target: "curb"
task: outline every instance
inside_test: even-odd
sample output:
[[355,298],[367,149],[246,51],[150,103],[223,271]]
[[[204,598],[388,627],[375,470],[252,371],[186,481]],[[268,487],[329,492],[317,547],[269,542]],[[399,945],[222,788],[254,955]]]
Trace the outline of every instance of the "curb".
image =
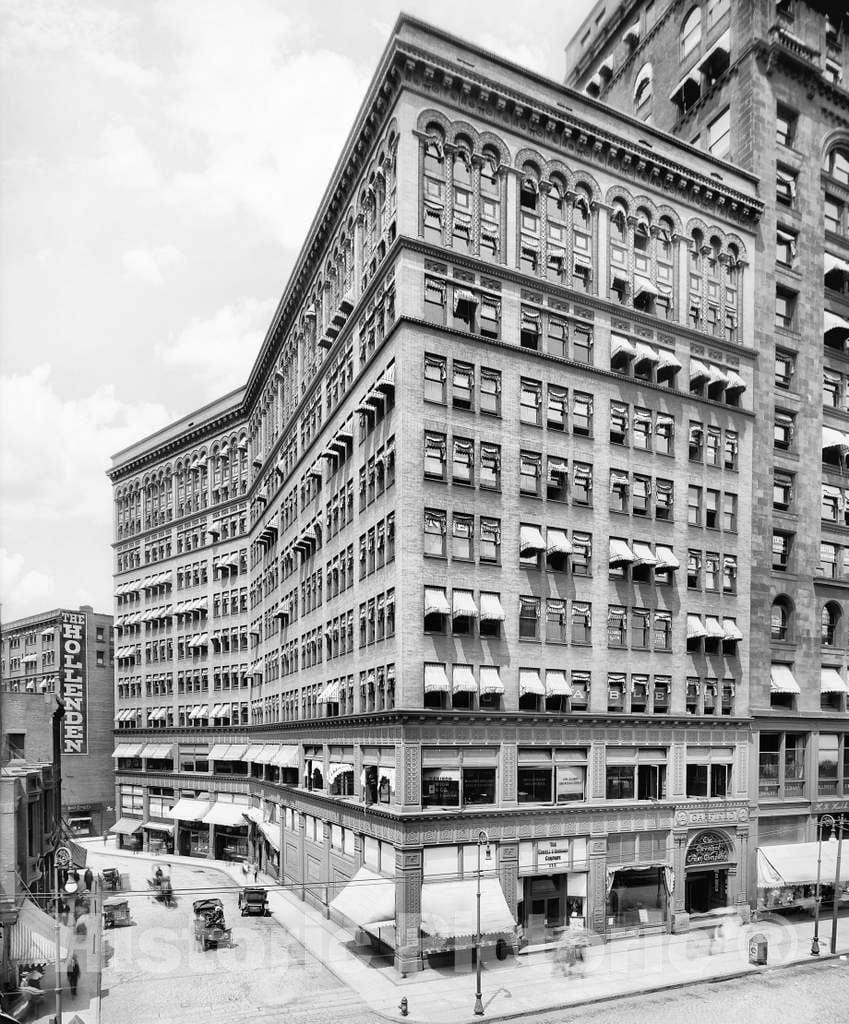
[[[485,1014],[485,1019],[491,1021],[515,1021],[541,1014],[550,1014],[588,1006],[638,998],[658,993],[737,980],[741,978],[811,963],[821,963],[847,956],[845,952],[823,953],[818,956],[791,960],[770,965],[750,965],[730,972],[684,981],[672,981],[648,986],[639,990],[610,993],[556,1004],[502,1013]],[[347,989],[359,995],[376,1017],[393,1024],[413,1020],[425,1024],[433,1018],[417,1018],[414,1012],[403,1018],[400,1013],[378,1009],[365,998],[364,993],[354,988],[329,964],[321,960],[272,910],[271,915],[309,955],[319,962]],[[121,850],[94,849],[93,852],[131,859],[157,859],[214,870],[228,878],[238,888],[240,884],[227,868],[221,866],[224,862],[174,855],[164,857],[143,851],[138,852]],[[450,1024],[473,1024],[482,1018],[470,1015],[468,1017],[452,1018]],[[302,904],[307,911],[313,910],[308,903],[299,900],[293,907]],[[399,998],[405,994],[402,986],[397,986]],[[281,898],[287,898],[287,890],[280,890]]]

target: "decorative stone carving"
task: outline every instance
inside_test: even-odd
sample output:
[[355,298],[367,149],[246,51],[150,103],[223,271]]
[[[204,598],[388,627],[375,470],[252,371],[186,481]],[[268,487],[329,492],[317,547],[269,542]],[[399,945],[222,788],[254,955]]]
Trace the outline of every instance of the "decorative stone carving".
[[685,866],[726,863],[734,860],[733,845],[729,840],[717,832],[706,831],[698,834],[687,850],[685,860]]

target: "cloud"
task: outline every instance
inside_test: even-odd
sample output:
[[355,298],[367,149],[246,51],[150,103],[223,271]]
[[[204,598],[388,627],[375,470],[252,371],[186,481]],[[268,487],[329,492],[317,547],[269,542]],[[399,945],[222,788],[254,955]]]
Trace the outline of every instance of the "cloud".
[[111,454],[166,424],[172,418],[163,406],[153,402],[125,403],[116,397],[114,385],[104,386],[78,399],[62,399],[52,381],[49,365],[41,365],[29,372],[0,377],[0,435],[4,440],[0,452],[0,517],[11,534],[19,527],[27,534],[43,525],[64,529],[68,519],[82,519],[89,527],[111,524],[110,485],[105,475]]
[[244,298],[235,303],[224,306],[206,319],[196,319],[166,344],[156,345],[155,354],[166,366],[188,372],[203,390],[206,398],[216,398],[245,383],[262,343],[275,307],[275,301]]
[[114,123],[106,126],[101,132],[95,156],[83,162],[83,168],[88,174],[93,173],[97,181],[104,179],[107,184],[116,189],[154,192],[162,187],[162,175],[152,147],[143,140],[134,126],[126,123]]
[[53,576],[41,570],[26,567],[24,557],[19,554],[14,554],[4,547],[0,547],[0,602],[2,602],[2,619],[7,622],[13,619],[44,610],[53,605],[56,586]]
[[165,273],[168,269],[185,262],[185,257],[179,249],[169,243],[165,245],[131,249],[124,252],[121,257],[126,276],[150,285],[161,286],[165,283]]

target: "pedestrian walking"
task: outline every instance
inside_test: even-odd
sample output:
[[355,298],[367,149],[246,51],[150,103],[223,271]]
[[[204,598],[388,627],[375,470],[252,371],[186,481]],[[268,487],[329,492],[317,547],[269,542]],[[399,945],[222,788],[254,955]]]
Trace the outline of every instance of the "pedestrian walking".
[[253,865],[253,875],[254,883],[257,884],[258,882],[258,877],[259,871],[258,864]]
[[76,954],[72,954],[67,967],[67,974],[72,996],[76,996],[77,987],[81,971],[79,963],[77,959]]
[[90,868],[87,867],[84,876],[84,882],[86,890],[91,891],[93,883],[93,874]]

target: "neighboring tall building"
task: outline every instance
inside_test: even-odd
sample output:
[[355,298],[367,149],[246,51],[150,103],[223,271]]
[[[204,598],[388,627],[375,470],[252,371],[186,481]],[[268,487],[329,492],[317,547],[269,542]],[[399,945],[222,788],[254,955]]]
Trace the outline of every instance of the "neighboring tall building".
[[[758,227],[753,345],[759,354],[754,407],[758,412],[753,464],[750,702],[759,751],[753,762],[752,793],[760,846],[814,840],[822,813],[842,815],[849,809],[849,717],[846,712],[849,561],[849,485],[846,475],[849,446],[849,221],[849,91],[844,85],[849,47],[844,5],[786,0],[737,3],[710,0],[700,4],[635,2],[618,6],[609,18],[600,2],[567,48],[567,83],[758,176],[766,209]],[[695,294],[687,300],[689,321],[711,331],[722,329],[718,304],[699,303]],[[711,246],[708,232],[689,230],[686,243],[692,251]]]
[[88,605],[75,610],[57,609],[2,624],[2,650],[0,654],[0,765],[22,761],[51,764],[54,760],[53,717],[60,696],[65,707],[60,730],[62,812],[72,835],[102,834],[114,822],[114,763],[111,757],[114,722],[114,677],[111,615],[95,613]]
[[[121,833],[156,839],[176,827],[175,848],[200,855],[257,856],[316,905],[325,905],[394,948],[397,967],[414,970],[428,951],[470,943],[480,831],[487,833],[485,930],[504,931],[517,919],[532,939],[573,917],[604,933],[686,927],[691,915],[751,900],[748,783],[751,498],[756,373],[754,247],[761,206],[754,176],[442,32],[402,16],[386,49],[245,387],[114,456],[118,794]],[[721,333],[688,319],[695,301],[718,308]],[[385,877],[385,885],[343,886],[354,874]],[[706,249],[690,256],[692,232],[703,233]]]

